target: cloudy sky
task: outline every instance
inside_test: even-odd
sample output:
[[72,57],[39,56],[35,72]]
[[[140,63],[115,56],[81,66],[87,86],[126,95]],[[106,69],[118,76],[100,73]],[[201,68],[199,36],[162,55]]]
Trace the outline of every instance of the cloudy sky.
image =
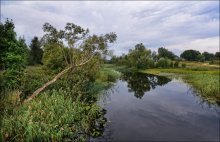
[[136,43],[144,43],[146,47],[156,51],[158,47],[164,47],[169,49],[178,55],[183,51],[187,49],[193,49],[198,50],[201,52],[208,51],[213,53],[219,51],[219,1],[187,1],[183,2],[173,1],[138,1],[128,1],[124,2],[120,1],[85,1],[81,2],[77,1],[64,1],[66,2],[52,1],[41,2],[39,1],[1,1],[1,22],[4,22],[6,18],[13,19],[18,37],[23,35],[28,42],[36,35],[41,37],[43,34],[42,25],[47,22],[62,30],[67,22],[72,22],[86,28],[90,28],[91,33],[102,34],[109,32],[116,32],[118,36],[118,41],[109,49],[114,50],[115,55],[120,55],[123,53],[127,53],[129,49],[133,48]]

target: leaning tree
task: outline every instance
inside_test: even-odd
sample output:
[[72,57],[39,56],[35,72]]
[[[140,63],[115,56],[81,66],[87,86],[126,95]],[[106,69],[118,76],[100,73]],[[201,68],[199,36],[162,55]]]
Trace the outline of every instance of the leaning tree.
[[42,87],[38,88],[34,93],[27,98],[24,102],[27,102],[31,100],[47,87],[55,82],[62,76],[75,69],[88,63],[94,58],[97,56],[103,55],[107,53],[107,48],[109,44],[114,42],[115,41],[116,41],[117,36],[114,32],[103,35],[90,35],[88,29],[85,29],[73,23],[67,23],[64,30],[58,30],[54,27],[48,23],[43,24],[43,30],[47,33],[43,36],[42,41],[44,46],[51,45],[56,45],[60,48],[64,61],[62,70],[56,74],[53,78],[53,79],[42,85]]

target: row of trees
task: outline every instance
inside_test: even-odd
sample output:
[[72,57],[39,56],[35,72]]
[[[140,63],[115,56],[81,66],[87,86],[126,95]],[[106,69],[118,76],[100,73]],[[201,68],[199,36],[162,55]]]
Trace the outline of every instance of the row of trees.
[[[124,55],[118,57],[114,56],[112,56],[111,61],[110,59],[109,63],[114,63],[120,65],[125,65],[129,67],[133,67],[138,69],[151,68],[166,68],[179,67],[179,61],[183,60],[194,61],[210,61],[219,59],[219,51],[214,54],[206,52],[202,53],[202,55],[199,51],[193,50],[187,50],[182,53],[179,57],[172,52],[167,49],[162,47],[158,48],[158,52],[153,52],[145,47],[142,43],[135,45],[134,49],[129,50],[128,54],[122,54]],[[181,64],[181,67],[185,67],[185,64]]]
[[120,65],[125,65],[129,67],[133,67],[139,69],[150,68],[159,67],[163,68],[174,67],[178,66],[178,61],[174,62],[173,60],[178,60],[178,58],[175,54],[168,50],[162,47],[158,49],[158,54],[155,52],[153,52],[145,47],[142,43],[135,45],[135,47],[136,48],[129,50],[128,54],[123,54],[123,55],[118,57],[114,56],[113,56],[109,62],[110,63],[114,63]]
[[220,57],[220,52],[216,52],[215,54],[206,52],[200,53],[199,51],[193,50],[187,50],[183,52],[180,56],[182,58],[189,61],[207,61],[218,60]]

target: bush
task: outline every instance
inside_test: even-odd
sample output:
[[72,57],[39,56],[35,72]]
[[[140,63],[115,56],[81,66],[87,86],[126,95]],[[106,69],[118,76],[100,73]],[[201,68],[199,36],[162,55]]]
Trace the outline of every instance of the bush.
[[176,68],[180,67],[179,66],[179,61],[175,61],[174,66]]
[[183,69],[184,68],[186,67],[186,64],[184,63],[181,64]]
[[170,67],[173,68],[174,66],[174,64],[171,60]]
[[163,68],[169,68],[171,63],[171,60],[170,60],[166,58],[160,58],[156,65],[156,67]]

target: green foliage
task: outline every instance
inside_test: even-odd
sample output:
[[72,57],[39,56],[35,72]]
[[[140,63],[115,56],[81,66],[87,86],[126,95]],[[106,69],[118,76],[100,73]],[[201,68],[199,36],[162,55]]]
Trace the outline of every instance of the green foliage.
[[185,78],[187,81],[189,83],[198,90],[204,99],[210,102],[218,102],[216,103],[220,104],[220,97],[219,84],[220,86],[219,79],[220,79],[218,74],[207,74],[197,72],[199,73],[195,74],[191,74],[185,77]]
[[23,75],[22,80],[21,86],[22,94],[21,98],[23,99],[30,95],[38,88],[42,86],[42,84],[44,84],[53,77],[53,74],[46,70],[41,66],[29,66],[25,69],[24,73],[24,77]]
[[171,64],[172,63],[170,59],[165,58],[161,57],[163,58],[160,58],[156,64],[156,67],[161,68],[169,68]]
[[131,49],[127,55],[123,54],[123,55],[119,57],[113,56],[111,60],[108,62],[111,63],[116,64],[121,66],[122,65],[126,65],[126,66],[135,70],[140,69],[155,68],[172,68],[174,67],[174,63],[170,60],[177,60],[178,58],[175,54],[162,47],[158,49],[158,54],[157,56],[156,52],[151,52],[151,50],[145,48],[145,47],[142,43],[135,45],[135,49]]
[[183,69],[184,68],[186,67],[186,64],[184,63],[181,64]]
[[18,41],[16,38],[16,34],[14,31],[14,25],[12,21],[10,21],[7,19],[4,25],[2,22],[0,25],[1,34],[0,39],[1,43],[0,44],[0,55],[1,53],[0,60],[0,64],[1,68],[5,69],[4,73],[3,74],[4,79],[3,80],[1,86],[4,86],[8,88],[19,88],[19,87],[21,84],[21,78],[23,74],[24,69],[27,62],[28,55],[28,51],[27,46],[25,43],[25,40],[21,38]]
[[[169,73],[173,73],[177,74],[182,75],[182,78],[199,92],[198,94],[205,100],[206,100],[211,103],[215,103],[220,104],[220,92],[219,88],[220,84],[219,80],[220,78],[219,74],[219,70],[204,70],[200,68],[186,68],[184,69],[178,68],[174,69],[148,69],[143,72],[152,74],[161,75],[169,75]],[[167,74],[164,74],[165,73]]]
[[120,72],[117,71],[113,69],[106,67],[102,67],[100,71],[98,73],[96,77],[97,78],[96,82],[104,83],[115,82],[120,76],[121,75]]
[[220,52],[216,52],[215,55],[216,60],[220,60]]
[[186,50],[179,56],[182,58],[186,60],[193,61],[197,61],[201,59],[202,57],[201,58],[201,53],[199,51],[193,50]]
[[85,140],[85,135],[93,132],[89,129],[93,123],[92,123],[97,117],[99,115],[100,109],[97,104],[89,105],[85,103],[78,101],[79,100],[74,101],[70,98],[64,96],[68,96],[68,92],[60,90],[61,91],[54,91],[46,92],[42,94],[31,102],[23,105],[17,110],[16,109],[13,111],[13,115],[5,115],[2,121],[2,126],[1,133],[2,137],[6,140],[25,141],[34,141],[38,140],[49,141],[60,141],[66,138],[73,140]]
[[204,62],[205,60],[205,56],[201,54],[197,55],[196,59],[197,57],[197,61]]
[[169,51],[165,48],[161,47],[162,48],[158,48],[158,57],[161,58],[161,57],[166,58],[173,60],[176,58],[174,57],[177,57],[173,52]]
[[176,68],[180,67],[179,66],[179,61],[175,61],[174,66]]
[[49,43],[51,44],[46,44],[44,47],[44,51],[42,60],[45,67],[56,73],[57,72],[61,71],[63,69],[68,65],[66,64],[65,63],[65,59],[63,53],[63,49],[65,48],[61,45],[56,43]]
[[206,52],[203,52],[202,55],[204,56],[204,60],[208,61],[213,60],[215,56],[214,55],[214,54]]
[[38,37],[35,36],[32,40],[31,42],[30,49],[31,49],[30,53],[29,64],[32,65],[38,64],[42,64],[42,60],[41,62],[43,54],[43,50],[41,48],[41,44],[39,40],[38,41]]
[[211,65],[220,65],[220,60],[213,60],[208,63]]
[[153,59],[152,61],[151,55],[151,51],[145,48],[145,46],[141,43],[136,45],[134,50],[130,50],[127,56],[124,57],[128,59],[127,65],[128,64],[129,67],[133,67],[139,69],[149,68],[154,66]]
[[171,61],[170,66],[172,69],[174,66],[174,65],[173,61]]

